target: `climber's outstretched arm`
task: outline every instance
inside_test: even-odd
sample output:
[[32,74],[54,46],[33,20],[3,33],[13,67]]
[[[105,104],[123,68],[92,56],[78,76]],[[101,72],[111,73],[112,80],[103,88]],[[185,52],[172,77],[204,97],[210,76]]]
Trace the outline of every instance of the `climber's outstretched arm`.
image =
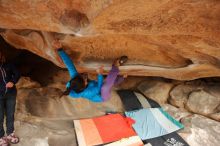
[[72,61],[69,57],[65,52],[63,49],[58,49],[58,53],[62,60],[66,66],[69,72],[71,78],[74,78],[78,73],[75,67],[75,66]]

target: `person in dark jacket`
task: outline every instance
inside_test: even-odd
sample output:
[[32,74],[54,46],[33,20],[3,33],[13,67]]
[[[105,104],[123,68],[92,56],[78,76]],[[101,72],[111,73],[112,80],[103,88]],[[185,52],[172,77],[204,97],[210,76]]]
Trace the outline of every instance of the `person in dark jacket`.
[[[16,96],[17,92],[15,84],[17,83],[20,77],[20,75],[19,73],[13,64],[9,64],[5,62],[5,58],[3,54],[0,51],[0,146],[5,146],[9,145],[9,142],[13,144],[17,143],[19,142],[19,138],[15,136],[14,131],[14,117],[16,101]],[[4,115],[6,115],[6,122],[7,132],[6,130],[7,136],[3,136],[5,135],[4,126],[3,128],[4,119]]]

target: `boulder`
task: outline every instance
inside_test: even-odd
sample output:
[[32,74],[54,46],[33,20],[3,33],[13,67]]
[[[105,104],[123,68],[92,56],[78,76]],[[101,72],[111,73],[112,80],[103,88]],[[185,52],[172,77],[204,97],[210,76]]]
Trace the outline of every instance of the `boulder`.
[[169,103],[170,103],[175,106],[178,107],[184,108],[187,101],[189,97],[188,97],[189,95],[192,91],[201,89],[205,88],[205,83],[199,80],[197,80],[195,81],[183,82],[178,85],[174,87],[170,93]]
[[170,103],[175,106],[177,107],[184,108],[185,105],[188,99],[188,97],[189,93],[195,89],[194,87],[183,85],[185,84],[182,84],[178,85],[172,89],[172,91],[170,93],[169,103]]
[[214,114],[213,113],[217,112],[217,109],[220,104],[220,98],[212,95],[203,90],[197,90],[199,91],[194,91],[191,93],[190,93],[188,101],[187,100],[186,108],[191,111],[195,113],[196,113],[204,115]]
[[140,92],[141,92],[146,96],[154,100],[160,104],[164,104],[166,103],[168,98],[169,98],[169,93],[173,86],[173,84],[162,79],[148,79],[144,81],[140,83],[141,84],[137,87]]
[[44,87],[42,88],[35,88],[31,89],[23,88],[18,90],[17,101],[17,113],[18,113],[20,117],[26,117],[31,116],[44,118],[57,119],[71,119],[91,117],[103,115],[106,114],[104,113],[110,111],[117,112],[121,112],[123,111],[123,107],[120,99],[116,91],[112,91],[112,97],[108,101],[100,103],[94,103],[83,98],[72,98],[68,96],[63,96],[61,99],[60,97],[62,93],[61,89],[49,87]]
[[211,119],[207,118],[203,116],[194,114],[193,116],[184,117],[181,121],[185,127],[184,130],[179,131],[178,133],[187,141],[190,146],[201,146],[205,145],[210,146],[215,146],[219,145],[220,137],[219,138],[220,132],[220,122],[215,121]]

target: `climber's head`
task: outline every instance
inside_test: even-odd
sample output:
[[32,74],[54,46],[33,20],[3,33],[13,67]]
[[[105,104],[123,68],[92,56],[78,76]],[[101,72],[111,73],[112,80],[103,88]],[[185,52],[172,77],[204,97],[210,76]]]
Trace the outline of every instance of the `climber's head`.
[[65,95],[69,95],[70,91],[72,90],[76,92],[76,93],[80,93],[81,92],[87,87],[88,81],[88,75],[86,74],[80,74],[78,75],[72,79],[70,81],[70,85],[67,89],[63,94]]

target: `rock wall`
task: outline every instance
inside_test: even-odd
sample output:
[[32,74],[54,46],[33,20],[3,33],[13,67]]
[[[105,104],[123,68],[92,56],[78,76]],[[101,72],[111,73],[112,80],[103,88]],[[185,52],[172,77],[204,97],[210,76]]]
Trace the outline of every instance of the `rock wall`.
[[[145,82],[140,83],[140,77],[136,78],[128,78],[119,86],[113,88],[110,100],[102,103],[94,103],[82,98],[73,98],[66,96],[59,98],[62,92],[65,88],[65,81],[68,79],[62,78],[65,72],[58,72],[54,77],[54,83],[49,84],[48,86],[42,87],[38,82],[34,81],[27,77],[22,77],[19,81],[17,85],[18,90],[17,101],[16,120],[15,125],[16,129],[16,133],[20,136],[21,140],[18,146],[29,146],[30,142],[34,145],[48,146],[49,145],[54,146],[67,145],[76,146],[76,139],[72,120],[75,119],[100,116],[109,111],[117,112],[121,113],[124,112],[124,108],[119,96],[116,92],[116,89],[125,89],[133,87],[135,92],[142,92],[145,96],[154,100],[161,104],[162,108],[166,111],[173,117],[184,125],[184,129],[178,131],[179,135],[191,146],[199,146],[203,145],[214,146],[219,145],[220,135],[219,127],[220,129],[220,92],[219,79],[199,80],[187,82],[178,82],[170,80],[166,80],[159,78],[142,78]],[[162,88],[165,88],[164,92],[160,92]],[[139,89],[135,89],[137,84]]]
[[185,109],[189,112],[198,114],[209,117],[210,118],[219,121],[220,117],[219,118],[220,106],[220,83],[218,78],[200,79],[192,81],[181,82],[172,80],[167,80],[160,78],[149,78],[145,79],[143,78],[144,81],[140,83],[137,87],[137,89],[145,95],[145,96],[158,102],[159,104],[164,105],[168,103],[180,109]]
[[200,79],[192,81],[181,82],[181,81],[166,80],[159,78],[145,78],[143,82],[139,84],[138,89],[141,92],[147,97],[156,101],[163,107],[163,109],[184,125],[184,129],[178,131],[179,135],[191,146],[198,146],[205,145],[212,146],[219,145],[220,135],[219,137],[220,119],[220,96],[219,83],[220,83],[218,78]]
[[79,71],[86,71],[93,72],[102,64],[106,65],[105,70],[108,71],[112,60],[122,55],[127,55],[130,60],[126,65],[120,68],[122,74],[126,73],[130,75],[143,76],[157,76],[181,80],[188,80],[205,77],[220,76],[219,62],[220,54],[220,1],[214,0],[202,0],[198,1],[192,0],[154,0],[150,1],[142,0],[68,0],[60,1],[50,0],[46,1],[38,0],[33,1],[25,0],[2,0],[0,3],[0,33],[7,42],[20,49],[26,49],[47,59],[59,66],[64,67],[55,50],[51,45],[51,41],[55,38],[60,39],[65,49],[76,63]]

